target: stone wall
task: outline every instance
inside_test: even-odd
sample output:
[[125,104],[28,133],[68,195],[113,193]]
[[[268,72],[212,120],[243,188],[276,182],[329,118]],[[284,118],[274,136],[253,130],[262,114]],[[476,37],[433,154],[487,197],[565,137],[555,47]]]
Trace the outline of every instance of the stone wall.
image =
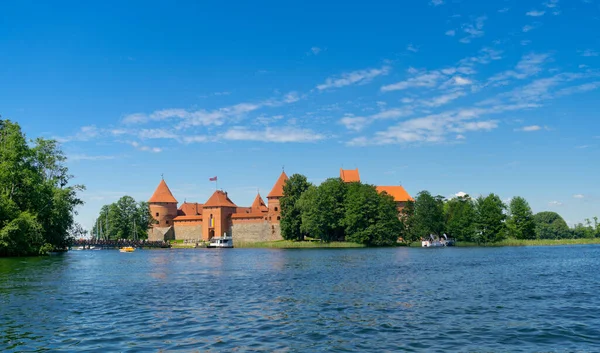
[[151,241],[159,241],[174,240],[175,238],[173,227],[153,227],[148,229],[148,240]]
[[273,224],[269,222],[261,220],[258,221],[254,220],[234,220],[231,229],[231,233],[234,240],[234,246],[236,241],[251,242],[273,241],[282,240],[279,224]]
[[175,233],[175,239],[180,240],[202,240],[202,223],[197,222],[193,224],[188,224],[190,225],[184,223],[176,222],[174,227]]

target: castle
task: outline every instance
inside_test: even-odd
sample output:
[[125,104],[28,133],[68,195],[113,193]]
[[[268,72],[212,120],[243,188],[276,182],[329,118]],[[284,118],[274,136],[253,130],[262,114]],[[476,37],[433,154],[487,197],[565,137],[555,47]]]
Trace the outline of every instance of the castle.
[[[239,207],[230,199],[228,193],[217,189],[204,204],[184,202],[178,209],[178,203],[163,178],[148,202],[151,214],[156,223],[148,230],[148,240],[154,241],[169,240],[177,240],[206,241],[216,237],[226,235],[238,240],[249,242],[258,241],[270,241],[281,240],[280,221],[281,217],[280,200],[283,195],[283,188],[289,177],[283,171],[268,195],[266,204],[259,193],[250,207]],[[402,186],[376,186],[378,192],[385,192],[393,197],[399,211],[412,199]],[[359,170],[346,170],[340,169],[340,178],[345,182],[360,182]]]

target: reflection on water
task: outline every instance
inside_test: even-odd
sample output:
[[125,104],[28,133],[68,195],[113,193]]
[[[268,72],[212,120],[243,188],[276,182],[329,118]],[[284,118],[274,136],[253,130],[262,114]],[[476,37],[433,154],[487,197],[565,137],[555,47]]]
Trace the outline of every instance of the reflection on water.
[[247,249],[145,250],[128,253],[113,251],[78,251],[46,258],[0,259],[0,351],[48,350],[55,351],[229,351],[235,349],[256,351],[487,351],[600,351],[600,300],[597,295],[600,285],[596,269],[600,261],[600,246],[474,249],[451,248],[435,249]]

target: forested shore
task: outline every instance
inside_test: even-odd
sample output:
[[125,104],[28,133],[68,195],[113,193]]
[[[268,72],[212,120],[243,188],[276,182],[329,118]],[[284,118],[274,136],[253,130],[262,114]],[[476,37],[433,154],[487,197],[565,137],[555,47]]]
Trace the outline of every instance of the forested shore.
[[76,207],[84,203],[78,196],[78,193],[84,190],[84,186],[71,184],[72,178],[65,163],[67,159],[56,141],[40,138],[28,140],[18,124],[9,120],[0,120],[0,256],[25,256],[43,254],[53,251],[66,249],[72,240],[83,233],[81,226],[74,222]]

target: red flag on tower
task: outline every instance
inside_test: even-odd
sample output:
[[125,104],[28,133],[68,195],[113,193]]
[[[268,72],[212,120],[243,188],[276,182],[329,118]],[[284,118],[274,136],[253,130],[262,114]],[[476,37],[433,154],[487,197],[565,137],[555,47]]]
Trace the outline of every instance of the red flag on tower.
[[209,181],[217,181],[217,176],[214,177],[210,178],[209,177]]

